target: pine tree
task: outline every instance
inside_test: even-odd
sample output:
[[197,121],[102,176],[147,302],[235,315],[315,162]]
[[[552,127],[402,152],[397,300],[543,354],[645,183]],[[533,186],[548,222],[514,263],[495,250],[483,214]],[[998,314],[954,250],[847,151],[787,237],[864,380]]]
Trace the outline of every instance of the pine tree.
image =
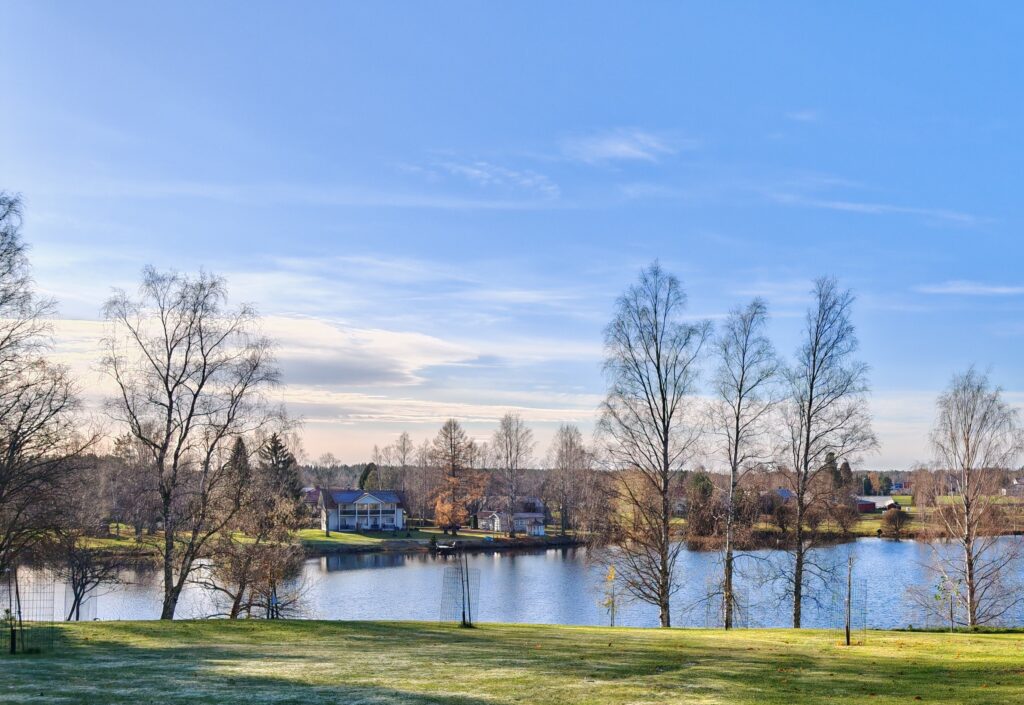
[[358,488],[361,490],[373,489],[371,481],[376,481],[377,469],[377,465],[371,461],[370,463],[366,464],[360,475],[358,482]]
[[302,494],[302,485],[299,473],[298,465],[295,458],[279,435],[275,433],[270,436],[260,452],[260,456],[271,475],[272,481],[282,495],[291,499],[298,500]]
[[246,483],[251,479],[252,473],[252,469],[249,462],[249,456],[247,448],[243,438],[237,437],[232,447],[228,462],[228,466],[238,479],[239,483]]

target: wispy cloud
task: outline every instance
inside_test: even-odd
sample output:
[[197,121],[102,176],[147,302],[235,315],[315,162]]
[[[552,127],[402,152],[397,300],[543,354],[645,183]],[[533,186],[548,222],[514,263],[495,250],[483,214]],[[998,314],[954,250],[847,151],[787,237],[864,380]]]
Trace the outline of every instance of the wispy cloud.
[[221,202],[237,205],[308,205],[353,208],[383,208],[439,210],[527,210],[552,207],[553,199],[542,191],[542,180],[536,179],[534,194],[504,197],[482,198],[449,193],[377,190],[343,184],[326,185],[295,183],[235,183],[180,180],[154,181],[135,180],[127,181],[101,181],[50,186],[51,192],[57,195],[97,198],[154,200],[187,198]]
[[308,422],[415,424],[440,425],[444,420],[454,417],[465,423],[493,423],[509,410],[517,411],[528,421],[536,423],[589,422],[595,417],[600,396],[583,394],[517,395],[500,404],[493,403],[493,399],[464,401],[429,400],[413,397],[384,396],[354,392],[329,390],[313,387],[291,386],[285,390],[285,401],[291,406],[301,408]]
[[786,113],[786,117],[792,121],[808,123],[817,122],[820,117],[818,111],[810,109],[802,109]]
[[605,133],[574,137],[563,141],[562,146],[563,155],[571,159],[588,163],[596,163],[616,161],[637,161],[656,162],[659,158],[675,154],[683,146],[692,146],[692,142],[681,143],[650,132],[638,129],[623,129]]
[[1024,295],[1024,285],[999,285],[967,280],[953,280],[937,284],[920,285],[913,289],[919,293],[941,295],[986,296],[1013,296]]
[[484,161],[460,162],[447,161],[437,165],[449,174],[464,178],[482,187],[515,187],[536,193],[546,198],[559,198],[561,189],[545,175],[532,170],[516,170]]
[[812,198],[786,192],[773,192],[768,195],[775,202],[783,205],[848,212],[870,215],[898,215],[917,216],[929,219],[962,226],[974,226],[987,220],[968,213],[948,209],[915,207],[883,203],[821,198]]

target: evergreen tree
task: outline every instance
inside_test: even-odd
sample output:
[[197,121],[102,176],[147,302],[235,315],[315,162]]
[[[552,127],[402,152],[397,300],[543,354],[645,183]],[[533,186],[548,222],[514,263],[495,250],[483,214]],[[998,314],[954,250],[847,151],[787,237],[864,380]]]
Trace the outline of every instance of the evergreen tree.
[[851,487],[853,483],[852,469],[848,461],[844,460],[839,469],[840,479],[840,485],[843,487]]
[[869,475],[865,475],[862,485],[863,494],[869,496],[874,495],[874,489]]
[[891,493],[892,485],[893,484],[891,478],[887,475],[883,475],[880,479],[880,485],[879,490],[881,495],[888,495]]
[[260,452],[261,459],[269,472],[271,481],[282,495],[290,499],[298,500],[302,494],[302,484],[297,463],[295,458],[279,435],[274,432],[264,445]]
[[365,490],[372,489],[371,481],[376,479],[377,467],[375,463],[371,462],[364,467],[358,481],[358,488],[365,491]]
[[237,437],[232,447],[228,462],[228,467],[235,476],[240,484],[250,481],[252,475],[248,451],[245,443],[242,437]]

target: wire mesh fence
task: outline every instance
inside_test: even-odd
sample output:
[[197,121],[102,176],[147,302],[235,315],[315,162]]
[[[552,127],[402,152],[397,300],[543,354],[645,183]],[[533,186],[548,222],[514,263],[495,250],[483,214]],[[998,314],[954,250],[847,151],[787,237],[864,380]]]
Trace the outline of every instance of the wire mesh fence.
[[852,578],[839,589],[832,590],[830,595],[831,603],[828,608],[828,636],[830,643],[842,645],[847,644],[847,630],[849,630],[849,645],[866,645],[868,634],[868,599],[869,595],[867,579],[862,578]]
[[34,571],[30,574],[19,573],[14,567],[0,577],[0,615],[2,619],[0,626],[0,654],[35,653],[52,650],[56,636],[55,615],[55,581],[52,575],[44,571]]
[[479,569],[470,569],[464,565],[460,559],[458,565],[446,567],[444,571],[441,596],[440,621],[445,622],[456,622],[466,625],[472,625],[478,613],[480,577]]

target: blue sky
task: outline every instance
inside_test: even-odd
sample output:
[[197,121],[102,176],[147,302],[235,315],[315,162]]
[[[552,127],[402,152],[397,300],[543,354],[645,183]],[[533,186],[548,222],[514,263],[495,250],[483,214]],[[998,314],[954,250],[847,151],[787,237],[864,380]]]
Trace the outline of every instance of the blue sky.
[[100,306],[112,286],[133,286],[143,265],[216,271],[228,277],[234,298],[256,303],[282,345],[283,399],[304,421],[304,449],[357,462],[404,430],[425,439],[447,415],[459,416],[482,439],[505,408],[519,409],[535,425],[542,447],[563,420],[589,426],[603,390],[600,340],[616,295],[655,257],[684,280],[693,316],[717,317],[756,294],[768,299],[778,348],[791,354],[812,278],[831,273],[859,294],[854,315],[871,375],[880,451],[865,463],[898,469],[928,458],[927,437],[934,397],[954,371],[976,362],[1017,400],[1024,389],[1019,348],[1024,333],[1020,187],[1024,11],[1010,3],[600,3],[54,3],[7,1],[0,29],[0,187],[23,193],[37,282],[60,301],[58,354],[79,370],[93,398],[105,389],[93,368]]

